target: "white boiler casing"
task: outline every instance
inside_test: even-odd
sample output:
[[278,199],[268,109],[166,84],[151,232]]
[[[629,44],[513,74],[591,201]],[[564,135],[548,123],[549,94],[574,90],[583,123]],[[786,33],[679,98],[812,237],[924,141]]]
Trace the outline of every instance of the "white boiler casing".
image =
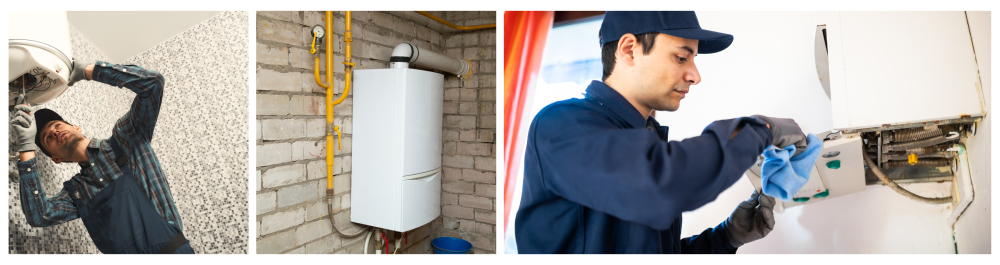
[[[829,79],[834,129],[849,130],[885,127],[899,125],[931,123],[968,117],[981,117],[985,115],[985,103],[979,77],[979,73],[965,12],[818,12],[817,17],[826,27],[825,39],[828,49]],[[817,53],[826,53],[821,49],[817,46]]]
[[357,223],[395,231],[408,231],[428,223],[440,215],[441,166],[443,103],[443,75],[427,71],[402,68],[388,69],[369,69],[353,71],[353,111],[351,187],[351,221]]
[[[35,80],[39,80],[37,88],[27,88],[27,103],[34,105],[43,104],[61,95],[68,88],[67,84],[73,57],[70,40],[68,19],[65,11],[50,12],[18,11],[9,13],[9,31],[9,62],[8,83],[28,73],[32,73]],[[8,105],[14,105],[16,97],[20,95],[20,89],[9,87],[8,96]]]

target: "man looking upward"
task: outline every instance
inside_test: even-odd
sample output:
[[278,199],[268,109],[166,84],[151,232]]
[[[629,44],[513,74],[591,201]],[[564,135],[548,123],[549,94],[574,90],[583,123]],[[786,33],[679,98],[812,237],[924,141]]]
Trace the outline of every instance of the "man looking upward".
[[[81,218],[95,244],[100,251],[107,254],[195,254],[183,235],[181,218],[172,197],[167,179],[150,145],[163,97],[165,78],[158,72],[131,65],[119,65],[98,61],[91,65],[75,64],[69,79],[70,86],[81,80],[92,80],[118,87],[124,87],[136,93],[128,113],[117,119],[110,139],[89,139],[82,134],[83,128],[68,122],[53,110],[43,109],[32,112],[27,105],[16,105],[11,125],[14,131],[19,153],[20,192],[21,204],[29,225],[36,227],[50,226]],[[43,190],[36,162],[36,148],[56,163],[73,162],[80,164],[80,172],[64,183],[63,188],[56,196],[49,198]]]

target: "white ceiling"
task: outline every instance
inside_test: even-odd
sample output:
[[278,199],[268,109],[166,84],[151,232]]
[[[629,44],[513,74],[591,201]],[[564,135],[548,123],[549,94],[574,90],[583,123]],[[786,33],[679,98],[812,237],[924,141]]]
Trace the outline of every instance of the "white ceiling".
[[200,23],[219,13],[218,11],[177,12],[161,11],[71,11],[67,13],[69,23],[79,31],[94,45],[105,54],[109,56],[110,61],[114,63],[120,63],[137,55]]

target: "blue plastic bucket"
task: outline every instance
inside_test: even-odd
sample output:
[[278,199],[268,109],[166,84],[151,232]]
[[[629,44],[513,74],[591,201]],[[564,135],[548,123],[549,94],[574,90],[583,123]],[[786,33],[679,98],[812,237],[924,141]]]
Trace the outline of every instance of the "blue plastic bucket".
[[472,249],[472,244],[465,240],[457,238],[451,237],[440,237],[432,240],[432,246],[434,250],[434,254],[469,254]]

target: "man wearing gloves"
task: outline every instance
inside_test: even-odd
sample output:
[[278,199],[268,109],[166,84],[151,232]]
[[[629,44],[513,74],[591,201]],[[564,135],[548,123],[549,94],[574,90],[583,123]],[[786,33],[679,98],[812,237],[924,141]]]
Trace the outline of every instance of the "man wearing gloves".
[[667,141],[668,127],[659,125],[651,116],[654,110],[676,111],[691,86],[702,81],[694,62],[696,54],[709,54],[725,50],[733,41],[732,35],[701,29],[694,12],[606,12],[600,31],[604,72],[603,82],[593,81],[586,90],[585,98],[565,100],[551,104],[540,111],[530,125],[526,149],[522,199],[515,222],[518,253],[735,253],[738,247],[766,236],[774,227],[773,211],[774,198],[754,192],[748,200],[740,203],[730,217],[717,226],[690,237],[681,238],[681,212],[694,210],[714,200],[718,195],[737,181],[763,151],[772,145],[780,147],[795,146],[797,154],[806,148],[807,138],[793,120],[758,116],[716,121],[705,128],[701,135],[680,141]]
[[[77,62],[70,76],[69,86],[81,80],[93,80],[113,86],[128,88],[136,93],[129,112],[116,121],[110,139],[89,139],[82,134],[83,128],[73,125],[52,110],[44,109],[33,111],[26,105],[16,105],[11,125],[15,133],[20,160],[17,165],[20,175],[20,194],[22,208],[29,224],[36,227],[50,226],[81,218],[96,246],[103,253],[194,254],[193,250],[183,235],[181,218],[172,197],[166,177],[150,145],[163,97],[164,78],[160,73],[131,65],[118,65],[99,61],[88,66]],[[77,162],[81,171],[63,184],[63,189],[54,197],[47,197],[42,187],[36,163],[36,150],[40,151],[56,163]]]

